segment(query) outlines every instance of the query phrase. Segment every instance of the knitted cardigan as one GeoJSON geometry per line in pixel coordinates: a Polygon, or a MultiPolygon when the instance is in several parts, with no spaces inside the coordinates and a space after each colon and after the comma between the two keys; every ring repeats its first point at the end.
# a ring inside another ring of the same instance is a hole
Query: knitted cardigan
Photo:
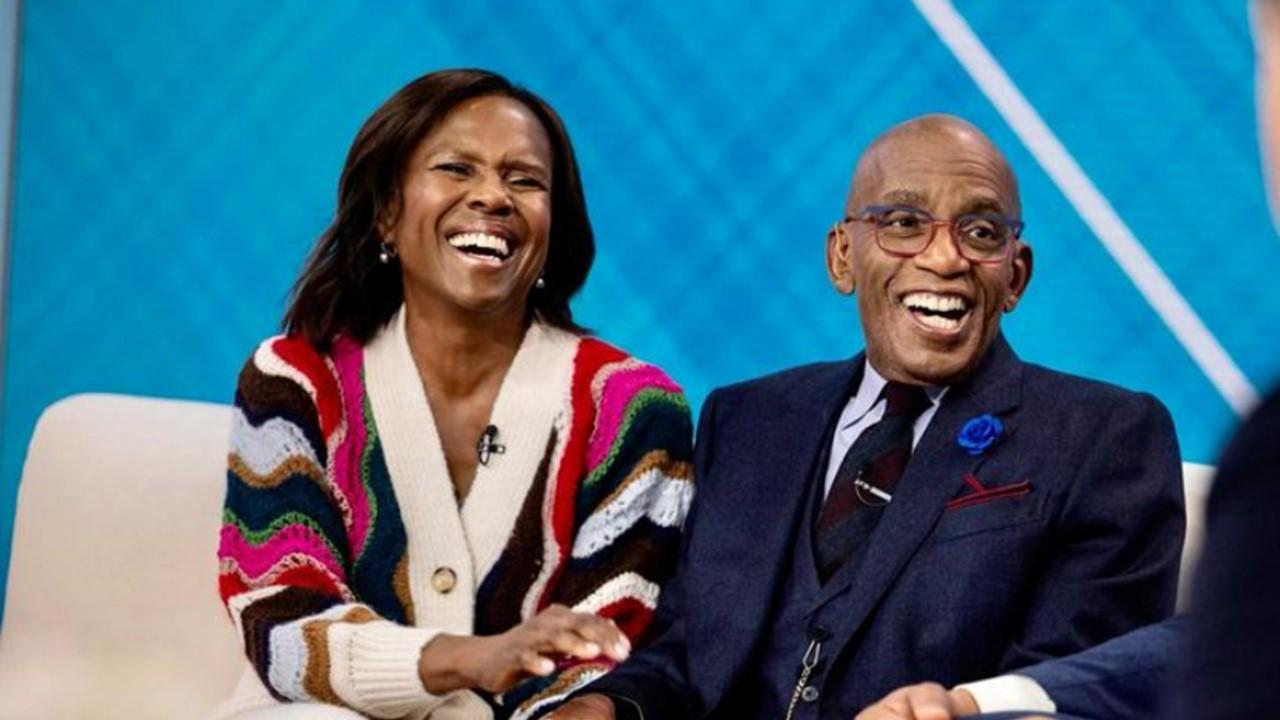
{"type": "Polygon", "coordinates": [[[561,662],[552,677],[528,679],[490,705],[468,690],[435,697],[426,692],[416,672],[420,651],[437,633],[488,634],[503,632],[553,603],[611,618],[636,644],[644,641],[661,586],[674,570],[678,538],[692,495],[689,409],[681,391],[662,371],[594,338],[581,338],[538,323],[531,326],[503,382],[492,416],[503,452],[477,468],[476,479],[461,509],[457,505],[430,409],[407,345],[402,311],[365,347],[341,336],[324,356],[298,337],[279,336],[263,342],[245,365],[237,388],[219,559],[219,587],[254,671],[275,699],[340,704],[375,717],[452,718],[531,717],[551,709],[572,692],[608,670],[607,662],[561,662]]]}

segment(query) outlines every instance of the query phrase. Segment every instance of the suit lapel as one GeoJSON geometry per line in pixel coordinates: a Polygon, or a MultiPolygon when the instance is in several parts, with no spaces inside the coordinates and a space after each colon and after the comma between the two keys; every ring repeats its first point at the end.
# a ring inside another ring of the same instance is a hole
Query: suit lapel
{"type": "Polygon", "coordinates": [[[955,439],[963,425],[971,419],[985,413],[1000,415],[1009,435],[1017,424],[1014,410],[1020,401],[1022,365],[1002,337],[998,336],[983,362],[970,380],[950,388],[912,455],[891,502],[871,536],[865,549],[858,549],[847,565],[827,582],[815,611],[852,589],[854,594],[849,603],[849,611],[841,614],[843,627],[831,628],[833,637],[842,645],[856,635],[873,610],[929,534],[945,509],[945,504],[958,490],[966,473],[972,471],[982,458],[975,458],[957,446],[955,439]]]}

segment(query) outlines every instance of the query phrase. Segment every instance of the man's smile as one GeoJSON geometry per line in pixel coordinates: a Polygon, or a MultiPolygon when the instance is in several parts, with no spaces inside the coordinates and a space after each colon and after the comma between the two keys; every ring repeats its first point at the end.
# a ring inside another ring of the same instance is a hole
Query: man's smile
{"type": "Polygon", "coordinates": [[[958,334],[964,327],[972,312],[973,302],[969,298],[953,293],[939,293],[927,291],[914,291],[904,294],[900,299],[900,303],[916,323],[930,334],[935,335],[940,334],[951,336],[958,334]]]}

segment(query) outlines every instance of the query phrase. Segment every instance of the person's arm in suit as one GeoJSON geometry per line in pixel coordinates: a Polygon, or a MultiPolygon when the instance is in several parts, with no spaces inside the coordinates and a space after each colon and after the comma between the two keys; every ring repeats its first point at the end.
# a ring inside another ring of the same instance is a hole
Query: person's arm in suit
{"type": "MultiPolygon", "coordinates": [[[[701,713],[701,700],[687,677],[686,669],[684,577],[687,571],[687,550],[696,532],[699,501],[705,487],[702,483],[709,475],[709,462],[713,455],[716,405],[718,392],[712,392],[704,403],[697,426],[694,455],[695,496],[684,530],[676,574],[662,591],[654,624],[659,633],[653,644],[638,650],[614,670],[577,693],[578,700],[593,695],[606,695],[613,701],[615,716],[621,720],[675,720],[695,717],[701,713]]],[[[591,720],[610,717],[598,714],[582,704],[571,701],[550,716],[548,720],[591,720]]]]}
{"type": "Polygon", "coordinates": [[[1019,717],[1028,712],[1058,712],[1064,717],[1098,720],[1120,720],[1158,717],[1173,667],[1186,644],[1186,616],[1176,616],[1165,621],[1148,625],[1079,653],[1038,663],[1012,674],[960,685],[949,691],[940,686],[928,683],[899,689],[860,714],[857,720],[874,720],[959,717],[970,711],[1001,712],[1000,717],[1019,717]],[[991,703],[990,689],[996,689],[997,703],[991,703]],[[1008,688],[1017,688],[1020,692],[1001,694],[1008,688]],[[1027,701],[1019,704],[1019,695],[1027,701]]]}
{"type": "Polygon", "coordinates": [[[1151,395],[1126,395],[1109,404],[1104,412],[1091,413],[1098,424],[1082,457],[1068,459],[1078,462],[1078,470],[1046,538],[1040,574],[1028,592],[1027,609],[999,666],[1003,673],[1052,658],[1070,655],[1122,634],[1169,617],[1174,609],[1180,557],[1186,525],[1179,449],[1169,411],[1151,395]]]}
{"type": "Polygon", "coordinates": [[[1175,617],[1143,627],[1082,652],[1018,670],[1015,674],[1033,679],[1050,697],[1060,713],[1103,720],[1156,717],[1173,668],[1186,643],[1186,616],[1175,617]]]}

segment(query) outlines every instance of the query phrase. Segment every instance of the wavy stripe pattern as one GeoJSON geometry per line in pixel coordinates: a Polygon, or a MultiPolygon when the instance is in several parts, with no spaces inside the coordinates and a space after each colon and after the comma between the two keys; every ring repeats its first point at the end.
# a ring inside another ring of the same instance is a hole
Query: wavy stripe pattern
{"type": "Polygon", "coordinates": [[[693,497],[693,486],[687,477],[672,477],[666,474],[661,467],[652,467],[632,479],[602,507],[586,519],[579,531],[572,552],[574,559],[587,558],[609,546],[644,518],[661,527],[679,527],[687,514],[693,497]]]}
{"type": "MultiPolygon", "coordinates": [[[[413,618],[406,535],[367,394],[362,347],[341,337],[325,357],[290,338],[264,341],[241,372],[228,461],[228,492],[219,547],[220,588],[258,674],[276,698],[348,705],[368,715],[422,717],[445,699],[426,696],[416,675],[416,657],[433,632],[411,626],[415,621],[430,626],[431,618],[413,618]]],[[[477,627],[500,632],[556,602],[611,618],[637,641],[651,621],[660,588],[673,572],[679,533],[693,494],[688,406],[678,386],[660,370],[596,340],[579,340],[572,387],[548,453],[503,552],[477,590],[474,609],[477,627]]],[[[530,717],[557,705],[565,696],[610,669],[604,665],[578,662],[552,675],[522,683],[501,699],[516,717],[530,717]]]]}

